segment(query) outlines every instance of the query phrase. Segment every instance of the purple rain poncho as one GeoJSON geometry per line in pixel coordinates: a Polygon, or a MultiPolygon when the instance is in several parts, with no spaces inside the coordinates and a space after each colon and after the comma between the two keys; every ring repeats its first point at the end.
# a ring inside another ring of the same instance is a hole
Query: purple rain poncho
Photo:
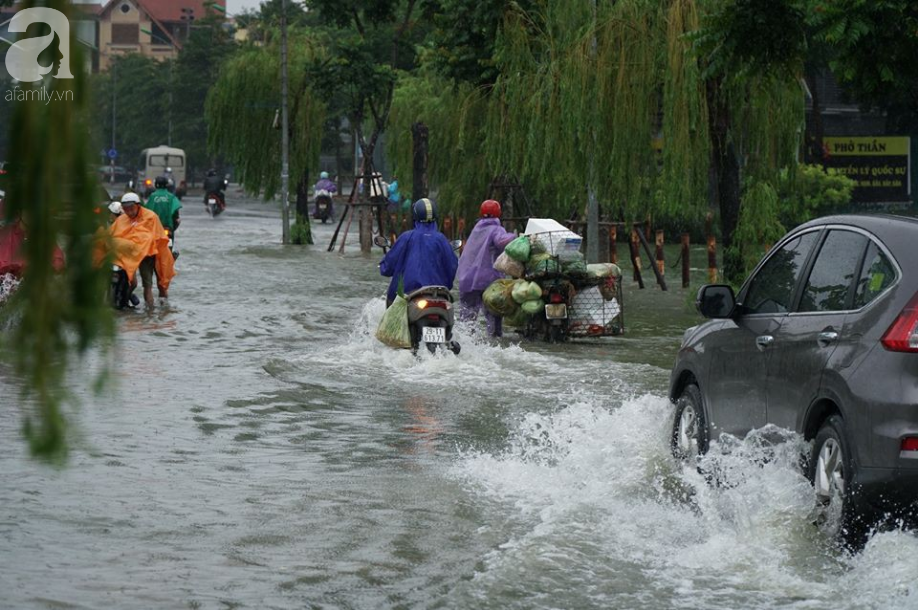
{"type": "Polygon", "coordinates": [[[494,281],[505,276],[493,268],[494,262],[503,251],[506,245],[516,237],[513,233],[508,232],[502,227],[498,218],[482,218],[476,224],[468,238],[459,261],[457,276],[460,294],[484,290],[494,281]]]}

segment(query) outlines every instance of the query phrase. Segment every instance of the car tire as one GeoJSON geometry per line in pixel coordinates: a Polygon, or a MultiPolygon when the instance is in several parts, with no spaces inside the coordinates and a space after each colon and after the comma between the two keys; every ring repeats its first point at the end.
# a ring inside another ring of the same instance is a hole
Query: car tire
{"type": "Polygon", "coordinates": [[[839,415],[833,415],[824,422],[815,438],[808,466],[808,477],[814,488],[816,502],[814,524],[829,537],[851,548],[860,548],[865,541],[867,530],[863,517],[859,512],[853,498],[852,482],[853,468],[852,455],[846,438],[844,421],[839,415]]]}
{"type": "Polygon", "coordinates": [[[698,386],[694,384],[688,384],[683,390],[676,403],[671,440],[671,450],[674,457],[678,460],[683,461],[694,460],[708,452],[708,429],[703,407],[702,395],[698,386]]]}

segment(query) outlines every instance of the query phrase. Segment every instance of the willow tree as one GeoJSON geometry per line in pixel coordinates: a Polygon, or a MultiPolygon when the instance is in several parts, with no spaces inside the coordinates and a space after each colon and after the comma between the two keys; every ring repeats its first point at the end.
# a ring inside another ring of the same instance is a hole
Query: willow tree
{"type": "Polygon", "coordinates": [[[336,101],[336,110],[348,118],[364,159],[372,159],[382,134],[387,131],[396,83],[404,71],[415,68],[415,44],[421,41],[422,33],[419,18],[421,2],[414,0],[309,0],[307,4],[324,28],[325,42],[329,51],[327,59],[313,64],[310,74],[320,88],[336,101]]]}
{"type": "MultiPolygon", "coordinates": [[[[736,230],[742,205],[767,207],[778,170],[792,161],[802,117],[802,96],[790,66],[796,57],[743,57],[739,48],[705,44],[718,39],[732,42],[748,22],[736,17],[737,10],[749,9],[753,22],[764,13],[746,0],[571,0],[563,3],[541,0],[528,12],[509,4],[495,45],[494,64],[499,73],[492,86],[481,89],[485,119],[456,112],[447,126],[451,135],[432,131],[431,149],[482,142],[485,163],[493,175],[515,173],[540,202],[540,213],[564,216],[584,206],[588,189],[597,194],[607,215],[620,220],[638,220],[650,214],[685,220],[699,219],[711,207],[719,212],[726,246],[736,230]],[[654,152],[654,137],[662,140],[662,153],[654,152]]],[[[399,124],[429,119],[431,103],[422,107],[397,94],[399,124]]],[[[432,177],[447,171],[471,175],[457,166],[482,162],[466,155],[453,155],[449,170],[432,168],[432,177]]],[[[450,107],[465,86],[441,88],[440,101],[450,107]]],[[[776,18],[770,8],[765,17],[777,23],[794,11],[786,11],[776,18]]],[[[765,212],[752,211],[742,217],[759,220],[765,212]]],[[[742,271],[731,262],[727,272],[737,277],[742,271]]],[[[444,202],[447,206],[464,204],[458,200],[444,202]]]]}
{"type": "MultiPolygon", "coordinates": [[[[21,391],[21,407],[24,412],[24,433],[34,454],[50,459],[62,459],[67,453],[67,424],[62,408],[71,396],[65,387],[74,357],[82,355],[99,339],[112,333],[112,317],[102,298],[108,278],[104,267],[93,264],[94,235],[103,216],[95,213],[100,197],[89,168],[95,161],[88,148],[90,113],[86,77],[82,71],[81,50],[75,36],[69,36],[69,45],[57,51],[65,41],[56,34],[38,60],[41,66],[53,66],[66,49],[73,78],[64,74],[64,64],[35,82],[18,82],[10,125],[10,150],[16,151],[6,174],[5,222],[21,220],[27,234],[22,253],[27,266],[17,292],[0,313],[14,320],[0,335],[0,356],[11,359],[21,391]],[[67,261],[62,270],[55,271],[54,259],[56,246],[62,246],[67,261]],[[40,89],[47,91],[49,102],[37,101],[40,89]]],[[[22,9],[44,6],[70,16],[71,3],[65,0],[27,1],[22,9]]],[[[34,25],[23,35],[44,35],[34,25]]],[[[3,405],[9,408],[16,404],[4,397],[3,405]]]]}
{"type": "MultiPolygon", "coordinates": [[[[281,158],[279,109],[281,96],[280,55],[276,36],[264,46],[250,46],[238,52],[224,64],[216,83],[207,98],[205,110],[208,127],[208,145],[212,153],[222,155],[234,165],[237,178],[247,192],[255,195],[262,193],[266,200],[274,197],[280,188],[281,158]]],[[[322,59],[325,50],[302,32],[293,31],[290,35],[288,58],[290,113],[289,120],[290,174],[296,178],[297,223],[293,235],[299,235],[301,243],[312,243],[306,204],[310,182],[310,172],[318,168],[320,147],[326,111],[322,96],[315,91],[306,75],[307,66],[322,59]]]]}

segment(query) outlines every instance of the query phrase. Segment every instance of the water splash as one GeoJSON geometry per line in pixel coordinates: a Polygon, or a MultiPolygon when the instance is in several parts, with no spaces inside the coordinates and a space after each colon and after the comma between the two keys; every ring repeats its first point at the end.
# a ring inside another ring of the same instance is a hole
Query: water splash
{"type": "Polygon", "coordinates": [[[673,408],[665,398],[649,395],[625,399],[612,407],[584,399],[549,414],[531,414],[520,421],[503,453],[468,452],[461,455],[451,473],[466,484],[492,511],[514,514],[510,535],[461,594],[480,602],[496,591],[516,591],[523,596],[533,565],[521,571],[520,564],[534,561],[567,565],[557,584],[567,592],[588,582],[589,602],[617,608],[638,604],[685,608],[822,608],[918,607],[918,536],[909,531],[889,532],[874,536],[861,555],[849,556],[825,540],[812,525],[813,490],[800,468],[799,457],[807,445],[799,436],[768,427],[739,440],[722,439],[703,460],[700,469],[679,464],[668,454],[673,408]],[[604,583],[593,580],[606,570],[612,575],[604,583]]]}

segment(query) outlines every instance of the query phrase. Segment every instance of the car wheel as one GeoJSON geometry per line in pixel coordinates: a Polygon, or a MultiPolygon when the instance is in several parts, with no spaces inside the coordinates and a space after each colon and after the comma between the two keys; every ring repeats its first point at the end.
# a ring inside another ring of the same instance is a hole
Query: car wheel
{"type": "Polygon", "coordinates": [[[707,452],[708,446],[708,433],[700,390],[696,384],[690,384],[685,387],[676,404],[671,443],[672,454],[678,460],[689,460],[697,458],[707,452]]]}
{"type": "Polygon", "coordinates": [[[829,537],[853,547],[859,546],[863,543],[866,530],[852,500],[852,470],[851,454],[846,439],[844,422],[840,416],[833,415],[823,424],[816,436],[809,462],[808,475],[814,487],[816,502],[814,523],[829,537]]]}

